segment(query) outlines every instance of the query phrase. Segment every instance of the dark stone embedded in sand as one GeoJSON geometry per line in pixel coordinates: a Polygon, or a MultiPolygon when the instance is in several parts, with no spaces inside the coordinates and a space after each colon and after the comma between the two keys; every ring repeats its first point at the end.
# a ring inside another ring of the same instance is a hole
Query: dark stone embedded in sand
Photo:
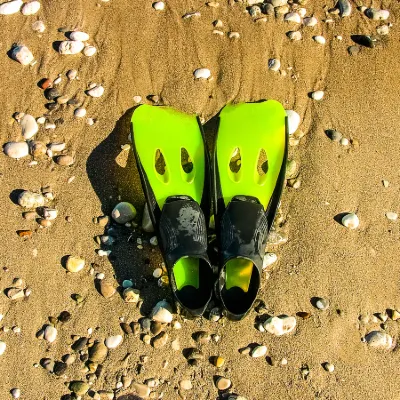
{"type": "Polygon", "coordinates": [[[137,322],[132,322],[131,321],[130,326],[134,335],[138,335],[140,332],[140,324],[137,322]]]}
{"type": "Polygon", "coordinates": [[[74,381],[70,383],[69,387],[72,392],[79,396],[83,396],[87,393],[90,388],[89,384],[82,381],[74,381]]]}
{"type": "Polygon", "coordinates": [[[161,323],[156,321],[152,321],[151,324],[151,332],[153,335],[157,335],[161,332],[163,327],[161,323]]]}
{"type": "Polygon", "coordinates": [[[197,332],[193,335],[196,342],[202,344],[206,344],[210,342],[211,338],[210,334],[204,331],[201,331],[197,332]]]}
{"type": "Polygon", "coordinates": [[[66,363],[58,361],[57,361],[54,366],[53,371],[55,375],[60,376],[64,375],[65,371],[66,373],[67,367],[68,367],[66,363]]]}
{"type": "Polygon", "coordinates": [[[374,38],[368,35],[352,35],[351,38],[356,44],[366,47],[370,48],[374,48],[376,44],[377,40],[374,38]]]}
{"type": "Polygon", "coordinates": [[[53,100],[60,96],[60,94],[56,88],[49,88],[45,90],[45,96],[47,100],[53,100]]]}
{"type": "Polygon", "coordinates": [[[87,344],[88,339],[86,337],[82,337],[73,343],[72,346],[71,346],[74,351],[79,351],[83,349],[87,344]]]}
{"type": "Polygon", "coordinates": [[[59,321],[63,323],[65,323],[71,320],[72,316],[71,315],[68,311],[65,311],[61,312],[58,318],[59,321]]]}
{"type": "Polygon", "coordinates": [[[132,333],[132,329],[130,325],[126,323],[122,323],[120,324],[121,328],[125,334],[130,334],[132,333]]]}

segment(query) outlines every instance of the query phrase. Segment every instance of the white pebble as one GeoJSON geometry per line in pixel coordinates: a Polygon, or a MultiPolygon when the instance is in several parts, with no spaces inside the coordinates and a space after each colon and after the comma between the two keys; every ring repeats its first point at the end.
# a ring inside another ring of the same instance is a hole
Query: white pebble
{"type": "Polygon", "coordinates": [[[77,108],[74,112],[74,116],[78,118],[82,118],[85,117],[87,112],[85,108],[77,108]]]}
{"type": "Polygon", "coordinates": [[[105,344],[108,349],[114,349],[120,345],[122,343],[123,339],[121,335],[115,335],[117,336],[112,336],[105,339],[105,344]]]}
{"type": "Polygon", "coordinates": [[[389,335],[386,333],[382,331],[372,331],[365,336],[365,340],[369,346],[378,349],[389,350],[392,346],[393,342],[393,338],[389,335]]]}
{"type": "Polygon", "coordinates": [[[289,135],[291,135],[295,132],[296,132],[300,124],[301,120],[300,115],[296,112],[292,110],[286,110],[286,114],[288,118],[288,127],[289,135]]]}
{"type": "Polygon", "coordinates": [[[318,22],[317,18],[313,17],[305,17],[303,21],[304,26],[309,27],[314,27],[318,22]]]}
{"type": "Polygon", "coordinates": [[[386,215],[387,218],[392,221],[396,221],[398,218],[398,214],[394,212],[387,212],[386,215]]]}
{"type": "Polygon", "coordinates": [[[150,238],[150,243],[152,246],[156,246],[158,245],[158,241],[157,236],[154,236],[150,238]]]}
{"type": "Polygon", "coordinates": [[[280,69],[281,63],[279,59],[269,59],[268,64],[268,68],[271,70],[276,72],[277,71],[280,69]]]}
{"type": "Polygon", "coordinates": [[[281,336],[288,333],[292,332],[295,328],[297,323],[295,317],[287,316],[283,315],[278,317],[271,317],[266,320],[264,324],[264,327],[268,332],[277,336],[281,336]]]}
{"type": "Polygon", "coordinates": [[[160,1],[153,3],[153,8],[158,11],[161,11],[165,9],[165,3],[161,1],[160,1]]]}
{"type": "Polygon", "coordinates": [[[21,13],[26,16],[32,15],[36,14],[39,10],[41,6],[40,2],[38,1],[30,1],[32,2],[26,3],[24,4],[21,10],[21,13]]]}
{"type": "Polygon", "coordinates": [[[3,150],[6,155],[10,157],[15,159],[19,159],[25,157],[29,155],[29,147],[27,143],[25,142],[9,142],[4,145],[3,150]]]}
{"type": "Polygon", "coordinates": [[[322,100],[324,96],[324,92],[320,90],[318,91],[312,92],[311,96],[314,100],[318,101],[322,100]]]}
{"type": "Polygon", "coordinates": [[[263,259],[263,264],[262,268],[263,270],[267,268],[271,265],[276,262],[278,257],[277,256],[275,253],[266,253],[263,259]]]}
{"type": "Polygon", "coordinates": [[[102,257],[108,256],[107,257],[111,254],[111,250],[105,250],[99,249],[101,250],[98,250],[97,254],[102,257]]]}
{"type": "Polygon", "coordinates": [[[344,38],[340,35],[336,35],[335,37],[338,41],[342,41],[343,39],[344,38]]]}
{"type": "Polygon", "coordinates": [[[359,220],[358,216],[354,213],[347,213],[342,219],[342,225],[350,229],[356,229],[359,225],[359,220]]]}
{"type": "Polygon", "coordinates": [[[96,279],[101,280],[103,280],[105,278],[105,274],[103,273],[97,273],[96,275],[96,279]]]}
{"type": "Polygon", "coordinates": [[[388,35],[389,33],[389,26],[387,25],[384,25],[377,27],[376,30],[379,35],[388,35]]]}
{"type": "Polygon", "coordinates": [[[326,43],[326,39],[322,36],[320,35],[316,35],[318,36],[314,36],[313,39],[316,42],[322,45],[324,45],[326,43]]]}
{"type": "Polygon", "coordinates": [[[90,57],[96,54],[97,52],[97,51],[96,47],[92,46],[93,45],[89,45],[84,48],[83,53],[85,56],[90,57]]]}
{"type": "Polygon", "coordinates": [[[162,323],[169,323],[173,320],[172,310],[171,306],[165,301],[159,301],[153,309],[151,314],[151,318],[155,321],[162,323]]]}
{"type": "Polygon", "coordinates": [[[21,394],[21,390],[18,388],[13,388],[10,392],[13,398],[16,399],[20,398],[21,394]]]}
{"type": "Polygon", "coordinates": [[[300,31],[291,31],[287,33],[288,38],[293,41],[300,41],[302,39],[302,35],[300,31]]]}
{"type": "Polygon", "coordinates": [[[37,122],[34,117],[28,114],[25,114],[19,121],[21,125],[22,131],[22,135],[25,140],[29,140],[30,139],[38,132],[39,128],[37,122]]]}
{"type": "Polygon", "coordinates": [[[138,95],[137,95],[133,97],[133,101],[137,104],[141,103],[142,99],[142,97],[138,95]]]}
{"type": "Polygon", "coordinates": [[[95,121],[93,118],[88,118],[86,121],[86,123],[90,126],[94,125],[95,121]]]}
{"type": "Polygon", "coordinates": [[[3,355],[6,349],[6,343],[2,341],[0,341],[0,356],[3,355]]]}
{"type": "Polygon", "coordinates": [[[267,351],[267,347],[263,345],[259,345],[261,346],[257,346],[252,350],[251,355],[251,357],[256,358],[262,357],[266,355],[267,351]]]}
{"type": "Polygon", "coordinates": [[[38,193],[31,192],[27,190],[24,190],[18,197],[18,203],[21,207],[29,209],[34,208],[40,207],[44,206],[45,202],[45,199],[43,195],[38,193]]]}
{"type": "Polygon", "coordinates": [[[334,365],[328,362],[324,364],[324,368],[326,371],[331,373],[334,372],[334,368],[335,369],[334,365]]]}
{"type": "Polygon", "coordinates": [[[22,45],[20,46],[16,46],[12,49],[11,54],[11,58],[23,65],[29,65],[34,59],[33,55],[29,49],[26,46],[22,45]]]}
{"type": "Polygon", "coordinates": [[[365,13],[367,17],[373,20],[385,20],[389,18],[390,14],[388,10],[384,10],[372,8],[370,8],[366,10],[365,13]]]}
{"type": "Polygon", "coordinates": [[[46,27],[43,21],[37,21],[33,23],[32,26],[33,31],[40,33],[43,33],[45,31],[46,27]]]}
{"type": "Polygon", "coordinates": [[[153,272],[153,277],[157,279],[161,277],[163,273],[162,269],[160,268],[156,268],[153,272]]]}
{"type": "Polygon", "coordinates": [[[338,6],[341,18],[342,17],[347,17],[351,15],[352,7],[349,1],[350,0],[339,0],[338,2],[338,6]]]}
{"type": "Polygon", "coordinates": [[[52,151],[53,152],[60,152],[64,150],[66,146],[67,145],[63,142],[58,142],[60,143],[50,143],[47,145],[48,149],[52,151]]]}
{"type": "Polygon", "coordinates": [[[104,87],[101,85],[97,85],[90,89],[86,92],[87,94],[88,95],[95,98],[101,97],[104,93],[104,87]]]}
{"type": "Polygon", "coordinates": [[[209,69],[205,68],[198,68],[200,69],[196,69],[193,74],[194,74],[195,79],[205,79],[205,80],[209,79],[211,75],[211,71],[209,69]]]}
{"type": "Polygon", "coordinates": [[[285,15],[284,19],[286,22],[290,22],[297,23],[297,24],[301,23],[301,19],[300,15],[296,12],[289,12],[289,13],[285,15]]]}
{"type": "Polygon", "coordinates": [[[229,32],[228,34],[228,38],[231,39],[239,39],[240,37],[240,33],[238,32],[229,32]]]}
{"type": "Polygon", "coordinates": [[[6,2],[0,5],[0,15],[11,15],[16,13],[19,12],[23,4],[23,1],[21,0],[16,0],[12,1],[6,2]]]}
{"type": "Polygon", "coordinates": [[[342,137],[339,142],[341,142],[339,143],[343,146],[348,146],[349,144],[349,140],[346,138],[342,137]]]}
{"type": "Polygon", "coordinates": [[[74,80],[77,76],[77,70],[72,69],[74,70],[69,70],[67,73],[67,78],[70,80],[74,80]]]}
{"type": "Polygon", "coordinates": [[[52,343],[56,340],[57,334],[57,329],[54,327],[50,325],[47,325],[44,331],[44,338],[47,342],[52,343]]]}
{"type": "Polygon", "coordinates": [[[60,54],[65,55],[71,55],[80,53],[83,49],[84,47],[84,43],[80,41],[74,41],[70,40],[72,41],[62,41],[59,46],[58,50],[60,54]]]}
{"type": "Polygon", "coordinates": [[[79,41],[84,42],[88,40],[89,40],[89,36],[87,33],[80,31],[72,31],[69,36],[70,40],[75,41],[79,41]]]}
{"type": "Polygon", "coordinates": [[[53,81],[53,85],[57,85],[61,83],[62,79],[61,76],[59,76],[53,81]]]}

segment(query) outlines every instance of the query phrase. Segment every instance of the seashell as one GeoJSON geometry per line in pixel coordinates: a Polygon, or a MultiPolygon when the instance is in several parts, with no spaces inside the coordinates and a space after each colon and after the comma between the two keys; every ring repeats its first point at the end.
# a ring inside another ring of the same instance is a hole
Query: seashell
{"type": "Polygon", "coordinates": [[[22,129],[22,135],[25,140],[29,140],[30,139],[38,132],[39,128],[37,123],[34,117],[28,114],[25,114],[19,121],[21,125],[22,129]]]}
{"type": "Polygon", "coordinates": [[[194,12],[190,12],[185,14],[182,18],[184,19],[188,19],[194,17],[200,17],[201,15],[202,14],[198,11],[194,12]]]}
{"type": "Polygon", "coordinates": [[[85,117],[85,116],[87,112],[85,108],[77,108],[74,112],[74,116],[78,118],[81,118],[85,117]]]}
{"type": "Polygon", "coordinates": [[[316,92],[312,92],[311,95],[312,99],[317,100],[315,101],[319,101],[322,100],[324,96],[324,92],[322,91],[314,91],[316,92]]]}
{"type": "Polygon", "coordinates": [[[299,8],[297,11],[301,18],[304,18],[306,16],[307,12],[308,11],[304,8],[299,8]]]}
{"type": "Polygon", "coordinates": [[[211,71],[209,69],[205,68],[198,68],[200,69],[196,69],[193,74],[196,80],[197,79],[205,79],[205,80],[209,79],[211,75],[211,71]]]}
{"type": "Polygon", "coordinates": [[[11,52],[11,58],[23,65],[29,65],[34,59],[33,55],[29,49],[25,46],[23,45],[19,46],[14,46],[11,52]]]}
{"type": "Polygon", "coordinates": [[[100,85],[97,85],[87,91],[86,94],[92,97],[96,98],[101,97],[104,93],[104,87],[100,85]]]}
{"type": "Polygon", "coordinates": [[[389,18],[390,14],[388,10],[377,9],[373,8],[369,8],[365,10],[365,15],[369,18],[373,20],[385,20],[389,18]]]}
{"type": "Polygon", "coordinates": [[[77,76],[77,72],[78,74],[77,70],[72,69],[74,70],[69,70],[67,73],[67,78],[70,80],[74,80],[77,76]]]}
{"type": "Polygon", "coordinates": [[[45,329],[44,330],[44,338],[47,342],[52,343],[56,340],[57,334],[58,333],[56,328],[55,327],[51,325],[47,325],[45,329]]]}
{"type": "Polygon", "coordinates": [[[326,43],[326,39],[322,36],[320,35],[316,35],[318,36],[314,36],[313,39],[316,42],[322,45],[324,45],[326,43]]]}
{"type": "Polygon", "coordinates": [[[84,47],[84,43],[80,41],[74,41],[70,40],[72,41],[62,41],[59,46],[58,50],[60,54],[65,55],[71,55],[80,53],[83,49],[84,47]]]}
{"type": "Polygon", "coordinates": [[[46,27],[43,21],[37,21],[32,24],[32,28],[35,32],[42,33],[45,31],[46,27]]]}
{"type": "Polygon", "coordinates": [[[41,211],[41,216],[45,219],[50,221],[56,219],[58,215],[58,210],[52,208],[44,207],[41,211]]]}
{"type": "Polygon", "coordinates": [[[123,292],[123,297],[125,302],[130,303],[136,303],[139,301],[140,297],[140,291],[131,287],[127,287],[123,292]]]}
{"type": "Polygon", "coordinates": [[[277,72],[280,69],[281,63],[279,59],[269,59],[268,64],[268,68],[273,71],[277,72]]]}
{"type": "Polygon", "coordinates": [[[301,19],[300,15],[296,12],[291,12],[287,14],[286,14],[284,18],[285,21],[287,22],[291,22],[299,24],[301,23],[301,19]]]}
{"type": "Polygon", "coordinates": [[[277,336],[281,336],[287,334],[291,332],[295,329],[296,325],[296,318],[284,315],[277,317],[271,317],[267,319],[263,325],[266,331],[277,336]]]}
{"type": "Polygon", "coordinates": [[[109,349],[114,349],[116,348],[122,343],[123,339],[121,335],[117,335],[115,336],[111,336],[106,339],[105,340],[105,346],[109,349]]]}
{"type": "Polygon", "coordinates": [[[287,33],[288,38],[293,41],[298,41],[302,39],[302,35],[300,31],[291,31],[287,33]]]}
{"type": "Polygon", "coordinates": [[[262,269],[265,270],[270,266],[276,262],[278,258],[276,254],[274,253],[267,253],[264,255],[262,269]]]}
{"type": "Polygon", "coordinates": [[[358,216],[354,213],[348,213],[343,217],[341,223],[342,221],[343,226],[344,226],[350,229],[356,229],[359,225],[359,220],[358,216]]]}
{"type": "Polygon", "coordinates": [[[240,36],[239,32],[229,32],[228,34],[228,38],[231,39],[239,39],[240,37],[240,36]]]}
{"type": "Polygon", "coordinates": [[[378,349],[389,350],[392,346],[393,342],[393,338],[389,335],[386,333],[382,331],[372,331],[365,336],[365,340],[367,344],[371,347],[378,349]]]}
{"type": "Polygon", "coordinates": [[[6,349],[6,343],[2,341],[0,341],[0,356],[3,355],[6,349]]]}
{"type": "Polygon", "coordinates": [[[14,0],[1,4],[0,7],[0,15],[11,15],[16,13],[19,12],[23,4],[23,1],[21,0],[14,0]]]}
{"type": "Polygon", "coordinates": [[[48,149],[52,151],[53,152],[60,152],[64,150],[66,146],[66,144],[62,142],[58,143],[51,143],[47,145],[48,149]]]}
{"type": "Polygon", "coordinates": [[[350,0],[338,0],[337,6],[339,9],[339,13],[341,17],[346,17],[350,16],[352,11],[352,7],[349,1],[350,0]]]}
{"type": "Polygon", "coordinates": [[[84,42],[88,40],[89,40],[89,34],[86,33],[81,31],[74,31],[69,34],[69,39],[73,41],[80,41],[84,42]]]}
{"type": "Polygon", "coordinates": [[[32,15],[36,14],[39,10],[41,6],[40,2],[38,1],[32,1],[27,3],[26,3],[22,6],[21,13],[26,16],[32,15]]]}
{"type": "Polygon", "coordinates": [[[21,207],[30,209],[44,206],[45,202],[45,200],[44,195],[25,190],[18,197],[18,203],[21,207]]]}
{"type": "Polygon", "coordinates": [[[256,358],[262,357],[266,355],[267,351],[267,347],[263,345],[258,345],[260,346],[256,346],[251,352],[251,357],[256,358]]]}
{"type": "Polygon", "coordinates": [[[87,45],[83,50],[83,54],[88,57],[90,57],[96,54],[97,52],[97,48],[91,45],[87,45]]]}
{"type": "Polygon", "coordinates": [[[165,3],[161,1],[156,1],[158,2],[153,3],[153,5],[152,5],[155,10],[159,11],[163,11],[165,8],[165,3]]]}
{"type": "Polygon", "coordinates": [[[295,132],[296,132],[300,124],[301,120],[301,119],[298,113],[292,110],[286,110],[286,114],[288,119],[288,129],[289,135],[291,135],[295,132]]]}
{"type": "Polygon", "coordinates": [[[172,313],[172,309],[168,302],[164,301],[159,301],[153,309],[151,314],[151,318],[155,321],[162,323],[169,323],[172,321],[173,317],[172,313]]]}
{"type": "Polygon", "coordinates": [[[29,147],[27,143],[25,142],[9,142],[5,144],[3,148],[3,152],[8,156],[15,159],[19,159],[25,157],[29,155],[29,147]]]}
{"type": "Polygon", "coordinates": [[[392,221],[396,221],[398,218],[398,214],[394,212],[386,212],[386,215],[387,219],[391,220],[392,221]]]}
{"type": "Polygon", "coordinates": [[[318,22],[317,18],[313,17],[305,17],[303,21],[304,26],[308,27],[312,27],[316,26],[318,22]]]}
{"type": "Polygon", "coordinates": [[[82,259],[78,257],[72,256],[68,256],[66,263],[66,269],[70,272],[75,273],[80,271],[84,268],[85,264],[85,260],[82,259]]]}

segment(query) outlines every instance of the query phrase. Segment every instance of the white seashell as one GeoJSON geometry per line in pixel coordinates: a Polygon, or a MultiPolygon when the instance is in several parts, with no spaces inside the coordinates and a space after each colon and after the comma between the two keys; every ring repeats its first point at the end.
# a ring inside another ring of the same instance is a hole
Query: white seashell
{"type": "Polygon", "coordinates": [[[23,6],[21,10],[21,13],[26,16],[32,15],[36,14],[39,10],[41,6],[40,2],[38,1],[31,1],[33,2],[25,3],[23,6]]]}
{"type": "Polygon", "coordinates": [[[81,52],[82,51],[84,47],[84,43],[80,41],[62,41],[59,46],[58,50],[60,54],[67,55],[77,54],[81,52]]]}
{"type": "Polygon", "coordinates": [[[385,20],[389,18],[390,14],[388,10],[384,10],[372,8],[368,8],[365,12],[365,15],[369,18],[373,20],[385,20]]]}
{"type": "Polygon", "coordinates": [[[89,45],[84,48],[83,53],[85,56],[90,57],[97,53],[97,51],[96,47],[89,45]]]}
{"type": "Polygon", "coordinates": [[[267,268],[276,262],[278,258],[276,254],[274,253],[266,253],[263,259],[263,264],[262,268],[263,270],[267,268]]]}
{"type": "Polygon", "coordinates": [[[42,33],[45,31],[46,27],[43,21],[37,21],[32,24],[32,28],[35,32],[42,33]]]}
{"type": "Polygon", "coordinates": [[[350,229],[356,229],[359,225],[359,220],[358,216],[354,213],[347,213],[342,219],[342,225],[350,229]]]}
{"type": "Polygon", "coordinates": [[[314,36],[313,39],[316,42],[322,45],[324,45],[326,43],[326,39],[322,36],[320,35],[316,35],[318,36],[314,36]]]}
{"type": "Polygon", "coordinates": [[[307,12],[308,11],[304,8],[299,8],[297,11],[301,18],[304,18],[306,16],[307,12]]]}
{"type": "Polygon", "coordinates": [[[67,73],[67,78],[70,80],[74,80],[77,76],[77,72],[78,74],[77,70],[72,69],[74,70],[69,70],[67,73]]]}
{"type": "Polygon", "coordinates": [[[296,132],[300,124],[301,120],[300,115],[296,112],[292,110],[286,110],[286,114],[288,118],[288,127],[289,135],[291,135],[295,132],[296,132]]]}
{"type": "Polygon", "coordinates": [[[281,63],[279,59],[269,59],[268,64],[268,68],[271,70],[276,72],[277,71],[280,69],[281,63]]]}
{"type": "Polygon", "coordinates": [[[299,24],[301,23],[301,19],[300,15],[296,12],[290,12],[285,15],[284,20],[287,22],[291,22],[299,24]]]}
{"type": "Polygon", "coordinates": [[[48,149],[52,151],[53,152],[59,152],[63,151],[66,147],[66,144],[64,142],[60,142],[58,143],[51,143],[47,145],[48,149]]]}
{"type": "Polygon", "coordinates": [[[30,139],[38,132],[39,128],[37,122],[34,117],[26,113],[20,121],[21,126],[22,130],[22,135],[25,140],[29,140],[30,139]]]}
{"type": "Polygon", "coordinates": [[[324,368],[326,371],[331,373],[334,372],[334,368],[335,369],[334,365],[328,362],[324,364],[324,368]]]}
{"type": "Polygon", "coordinates": [[[0,15],[10,15],[19,12],[23,4],[23,1],[21,0],[13,0],[15,1],[11,1],[4,3],[3,2],[0,6],[0,15]]]}
{"type": "Polygon", "coordinates": [[[304,26],[308,27],[312,27],[316,26],[318,22],[317,18],[313,17],[305,17],[303,21],[304,26]]]}
{"type": "Polygon", "coordinates": [[[80,41],[84,42],[88,40],[89,40],[90,35],[86,33],[81,31],[74,31],[69,34],[69,36],[70,40],[75,41],[80,41]]]}
{"type": "Polygon", "coordinates": [[[3,355],[6,349],[6,343],[2,341],[0,341],[0,356],[3,355]]]}
{"type": "Polygon", "coordinates": [[[349,144],[349,140],[346,138],[342,137],[339,142],[341,142],[339,143],[343,146],[348,146],[349,144]]]}
{"type": "Polygon", "coordinates": [[[302,39],[302,35],[300,31],[291,31],[287,33],[288,38],[293,41],[298,41],[302,39]]]}
{"type": "Polygon", "coordinates": [[[21,394],[21,390],[18,388],[13,388],[10,392],[13,398],[16,399],[20,398],[21,394]]]}
{"type": "Polygon", "coordinates": [[[387,25],[384,25],[377,27],[376,30],[379,35],[388,35],[389,33],[389,26],[387,25]]]}
{"type": "Polygon", "coordinates": [[[389,350],[392,346],[393,342],[393,338],[389,335],[386,333],[382,331],[372,331],[365,336],[365,340],[369,346],[378,349],[389,350]]]}
{"type": "Polygon", "coordinates": [[[163,273],[162,269],[160,268],[156,268],[153,272],[153,277],[157,279],[161,277],[163,273]]]}
{"type": "Polygon", "coordinates": [[[342,17],[346,17],[350,16],[352,9],[351,5],[349,1],[350,0],[339,0],[338,2],[338,6],[341,18],[342,17]]]}
{"type": "Polygon", "coordinates": [[[96,86],[90,89],[86,92],[87,94],[88,95],[95,98],[101,97],[104,93],[104,87],[100,85],[96,85],[96,86]]]}
{"type": "Polygon", "coordinates": [[[133,97],[133,101],[137,104],[141,103],[142,99],[142,97],[138,95],[133,97]]]}
{"type": "Polygon", "coordinates": [[[61,83],[62,79],[61,76],[59,76],[53,81],[53,85],[57,85],[61,83]]]}
{"type": "Polygon", "coordinates": [[[196,69],[193,74],[194,74],[195,79],[205,79],[205,80],[209,79],[211,75],[211,71],[209,69],[205,68],[198,68],[200,69],[196,69]]]}
{"type": "Polygon", "coordinates": [[[45,200],[44,196],[41,194],[36,193],[25,190],[18,197],[18,204],[23,207],[28,209],[40,207],[44,206],[45,200]]]}
{"type": "Polygon", "coordinates": [[[85,116],[87,112],[85,108],[77,108],[74,112],[74,116],[78,118],[81,118],[85,117],[85,116]]]}
{"type": "Polygon", "coordinates": [[[316,92],[312,92],[311,96],[314,100],[318,101],[322,100],[324,96],[324,92],[322,91],[314,91],[316,92]]]}
{"type": "Polygon", "coordinates": [[[152,3],[154,4],[152,5],[155,10],[160,11],[164,10],[165,8],[165,3],[161,1],[157,1],[159,2],[152,3]]]}
{"type": "Polygon", "coordinates": [[[52,130],[56,129],[56,127],[55,123],[50,122],[46,122],[44,126],[45,129],[48,130],[52,130]]]}
{"type": "Polygon", "coordinates": [[[9,142],[4,145],[3,150],[6,155],[10,157],[15,159],[19,159],[25,157],[29,155],[29,147],[27,143],[25,142],[9,142]]]}
{"type": "Polygon", "coordinates": [[[266,355],[267,351],[267,347],[262,345],[258,346],[257,346],[252,350],[251,355],[251,357],[256,358],[262,357],[266,355]]]}
{"type": "Polygon", "coordinates": [[[228,35],[229,39],[239,39],[240,37],[240,36],[239,32],[229,32],[228,35]]]}
{"type": "Polygon", "coordinates": [[[386,215],[387,218],[392,221],[396,221],[398,218],[398,214],[394,212],[387,212],[386,215]]]}
{"type": "Polygon", "coordinates": [[[284,316],[275,317],[271,317],[264,322],[264,327],[268,332],[277,336],[281,336],[287,334],[291,332],[295,329],[296,325],[296,317],[284,316]]]}
{"type": "Polygon", "coordinates": [[[47,325],[44,331],[44,338],[47,342],[52,343],[56,340],[57,334],[57,329],[54,327],[50,325],[47,325]]]}
{"type": "Polygon", "coordinates": [[[24,45],[20,46],[16,46],[12,49],[11,54],[11,58],[23,65],[27,65],[31,63],[34,59],[33,55],[29,49],[25,46],[24,45]]]}
{"type": "Polygon", "coordinates": [[[150,317],[155,321],[162,323],[169,323],[173,320],[172,310],[171,306],[165,301],[159,301],[153,309],[150,317]]]}
{"type": "Polygon", "coordinates": [[[108,349],[114,349],[116,348],[122,343],[123,339],[121,335],[115,335],[117,336],[112,336],[105,339],[105,344],[108,349]]]}
{"type": "Polygon", "coordinates": [[[50,208],[45,207],[42,211],[42,215],[44,219],[49,220],[51,221],[56,219],[58,215],[58,210],[50,208]]]}

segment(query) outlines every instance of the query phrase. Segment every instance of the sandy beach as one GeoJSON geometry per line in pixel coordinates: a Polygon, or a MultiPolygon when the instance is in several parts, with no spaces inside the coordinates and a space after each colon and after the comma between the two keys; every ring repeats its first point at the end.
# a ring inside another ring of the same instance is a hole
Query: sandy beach
{"type": "Polygon", "coordinates": [[[23,113],[44,119],[33,139],[47,146],[41,155],[16,159],[0,154],[1,251],[0,256],[0,341],[7,345],[0,357],[0,399],[20,398],[25,400],[112,399],[245,399],[249,400],[376,399],[398,399],[399,323],[393,311],[400,311],[399,221],[387,214],[400,212],[399,119],[400,5],[398,1],[351,1],[351,16],[340,17],[333,1],[291,1],[284,15],[267,15],[265,4],[220,0],[218,5],[197,1],[165,0],[164,10],[156,10],[152,1],[42,0],[40,10],[33,15],[0,15],[3,29],[0,41],[1,144],[26,141],[14,113],[23,113]],[[275,227],[286,243],[267,246],[279,259],[265,271],[255,310],[239,323],[224,318],[187,320],[174,313],[173,322],[161,328],[169,335],[166,344],[158,348],[144,342],[145,329],[136,323],[137,333],[125,333],[120,326],[148,317],[156,303],[164,299],[174,304],[169,286],[161,287],[152,273],[163,265],[159,248],[149,243],[154,235],[141,230],[144,198],[128,135],[136,95],[141,97],[140,103],[166,105],[200,116],[210,148],[215,140],[217,115],[225,104],[273,99],[299,114],[301,122],[291,141],[288,159],[297,161],[296,186],[284,188],[280,218],[275,227]],[[17,203],[22,190],[47,194],[46,205],[59,211],[48,227],[22,217],[26,210],[17,203]],[[64,55],[56,51],[72,30],[86,32],[97,53],[89,57],[81,53],[64,55]],[[138,212],[130,227],[99,223],[98,217],[108,216],[119,201],[131,202],[138,212]],[[259,322],[282,314],[296,317],[296,330],[280,337],[259,330],[259,322]],[[120,334],[124,340],[114,349],[109,349],[104,361],[88,367],[91,345],[120,334]],[[36,62],[23,65],[9,57],[13,44],[28,46],[36,62]],[[134,288],[140,290],[140,303],[126,303],[121,295],[124,280],[131,280],[134,288]],[[80,272],[67,273],[64,262],[69,254],[86,261],[80,272]],[[390,344],[375,347],[364,338],[376,330],[390,337],[390,344]],[[357,215],[361,224],[354,231],[342,225],[341,216],[351,212],[357,215]],[[112,226],[117,241],[111,246],[100,246],[96,239],[112,226]],[[388,20],[372,20],[361,7],[389,10],[388,20]],[[46,99],[41,85],[46,78],[58,92],[55,101],[46,99]],[[69,389],[72,381],[86,383],[89,389],[80,398],[69,389]],[[98,290],[102,280],[119,290],[107,299],[98,290]],[[197,68],[209,68],[211,79],[195,80],[193,73],[197,68]],[[47,326],[56,327],[57,337],[51,344],[42,337],[47,326]],[[301,13],[306,12],[299,23],[284,21],[288,12],[301,13]],[[96,98],[86,94],[94,84],[103,86],[104,94],[96,98]],[[193,366],[187,359],[189,349],[198,348],[201,355],[193,366]],[[56,156],[65,154],[73,157],[72,165],[58,165],[56,156]],[[45,153],[51,143],[65,143],[65,151],[45,153]],[[265,357],[251,357],[254,346],[267,346],[265,357]],[[313,306],[316,296],[330,303],[325,311],[313,306]],[[89,340],[78,352],[70,348],[81,336],[89,340]],[[26,289],[16,300],[7,296],[9,288],[26,289]],[[230,385],[225,391],[217,388],[218,377],[228,378],[230,385]],[[329,130],[338,131],[348,143],[329,139],[329,130]],[[280,60],[278,72],[267,68],[270,58],[280,60]],[[303,18],[315,16],[317,25],[304,27],[303,18]],[[287,32],[301,31],[301,40],[289,40],[287,32]],[[46,30],[37,33],[31,25],[42,20],[46,30]],[[195,340],[198,331],[208,332],[203,344],[195,340]],[[218,355],[226,362],[218,369],[212,362],[218,355]],[[311,98],[314,91],[325,92],[320,102],[311,98]],[[78,107],[87,110],[84,118],[73,115],[78,107]],[[77,359],[68,366],[64,359],[68,353],[77,359]],[[66,74],[75,69],[78,77],[70,81],[66,74]],[[324,36],[326,44],[317,43],[312,37],[324,36]],[[61,95],[71,104],[56,103],[61,95]],[[353,35],[366,35],[356,44],[353,35]],[[326,371],[326,362],[334,366],[333,372],[326,371]],[[181,18],[192,11],[199,13],[189,18],[181,18]],[[99,249],[112,251],[102,257],[99,249]],[[22,238],[17,232],[22,230],[29,232],[22,238]],[[234,31],[239,37],[228,37],[234,31]]]}

